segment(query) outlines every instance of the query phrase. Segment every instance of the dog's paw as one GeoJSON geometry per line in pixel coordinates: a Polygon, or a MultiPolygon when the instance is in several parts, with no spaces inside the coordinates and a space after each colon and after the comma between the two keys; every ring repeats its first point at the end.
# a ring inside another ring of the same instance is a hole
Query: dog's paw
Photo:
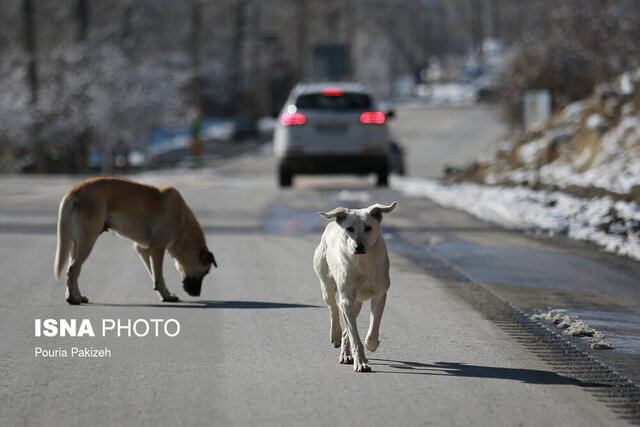
{"type": "Polygon", "coordinates": [[[89,303],[89,301],[87,297],[85,296],[81,296],[81,298],[80,298],[82,303],[89,303]]]}
{"type": "Polygon", "coordinates": [[[338,329],[339,330],[336,330],[332,331],[331,338],[331,343],[335,349],[341,347],[342,333],[342,331],[338,329]]]}
{"type": "Polygon", "coordinates": [[[380,341],[367,338],[365,341],[365,345],[368,350],[372,352],[375,352],[377,349],[380,343],[380,341]]]}
{"type": "Polygon", "coordinates": [[[71,305],[79,305],[83,302],[82,297],[68,296],[66,299],[67,303],[71,305]]]}
{"type": "Polygon", "coordinates": [[[371,372],[371,368],[368,363],[364,362],[358,362],[354,363],[354,371],[357,372],[371,372]]]}
{"type": "Polygon", "coordinates": [[[162,297],[162,301],[165,302],[179,302],[180,300],[176,295],[171,293],[171,294],[162,297]]]}
{"type": "Polygon", "coordinates": [[[339,363],[342,364],[353,364],[353,358],[351,355],[341,354],[339,359],[339,363]]]}

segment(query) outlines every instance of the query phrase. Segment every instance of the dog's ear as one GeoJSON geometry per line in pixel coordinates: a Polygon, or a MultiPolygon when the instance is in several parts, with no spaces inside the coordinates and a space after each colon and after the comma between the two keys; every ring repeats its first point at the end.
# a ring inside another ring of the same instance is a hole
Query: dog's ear
{"type": "Polygon", "coordinates": [[[326,219],[330,219],[335,218],[338,223],[342,222],[347,216],[348,214],[348,209],[340,207],[339,207],[327,212],[318,212],[318,214],[326,219]]]}
{"type": "Polygon", "coordinates": [[[375,218],[379,221],[382,221],[383,212],[385,214],[391,212],[396,206],[398,201],[394,201],[391,205],[387,206],[379,204],[372,205],[368,209],[369,214],[375,218]]]}
{"type": "Polygon", "coordinates": [[[214,256],[213,253],[205,249],[204,249],[200,251],[200,258],[204,265],[205,264],[213,264],[216,268],[218,267],[214,256]]]}

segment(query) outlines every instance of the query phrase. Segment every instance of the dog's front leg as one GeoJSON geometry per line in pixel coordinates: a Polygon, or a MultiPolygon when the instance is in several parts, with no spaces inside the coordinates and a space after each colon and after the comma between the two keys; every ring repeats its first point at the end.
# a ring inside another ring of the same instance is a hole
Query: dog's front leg
{"type": "MultiPolygon", "coordinates": [[[[345,329],[342,332],[341,347],[339,361],[339,363],[344,364],[353,364],[353,359],[350,346],[348,334],[348,329],[345,325],[345,329]]],[[[346,316],[345,318],[344,314],[342,317],[346,326],[347,323],[346,316]]]]}
{"type": "MultiPolygon", "coordinates": [[[[345,325],[345,329],[342,331],[341,348],[339,362],[342,364],[353,364],[353,358],[349,338],[348,329],[345,325]]],[[[362,306],[362,302],[357,300],[354,302],[355,308],[355,317],[357,318],[360,312],[362,306]]],[[[343,315],[342,318],[346,326],[347,322],[346,317],[343,315]]]]}
{"type": "Polygon", "coordinates": [[[354,371],[359,372],[370,372],[371,370],[364,353],[364,347],[359,337],[357,329],[357,324],[356,320],[358,311],[358,306],[361,305],[354,297],[343,297],[341,294],[340,306],[346,325],[351,353],[352,351],[354,371]]]}
{"type": "Polygon", "coordinates": [[[150,248],[148,251],[151,262],[151,272],[154,283],[154,289],[159,295],[163,302],[175,302],[179,301],[179,298],[168,290],[164,281],[162,267],[163,269],[163,261],[165,249],[163,248],[150,248]]]}
{"type": "Polygon", "coordinates": [[[366,348],[375,353],[379,345],[379,329],[382,316],[386,301],[386,293],[382,295],[371,299],[370,326],[365,341],[366,348]]]}

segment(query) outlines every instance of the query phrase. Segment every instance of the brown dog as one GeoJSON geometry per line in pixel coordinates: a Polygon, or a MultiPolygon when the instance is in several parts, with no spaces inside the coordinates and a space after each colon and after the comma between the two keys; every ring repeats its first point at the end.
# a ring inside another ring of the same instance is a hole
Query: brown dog
{"type": "Polygon", "coordinates": [[[193,214],[177,190],[172,187],[158,188],[119,178],[93,178],[80,183],[64,196],[59,207],[57,251],[54,268],[55,277],[59,278],[68,260],[66,301],[70,304],[87,303],[88,299],[79,292],[78,279],[82,265],[89,255],[98,236],[106,230],[135,241],[134,245],[154,282],[154,288],[165,303],[179,301],[178,297],[167,289],[162,272],[165,248],[174,259],[176,266],[182,277],[184,290],[191,296],[199,296],[203,278],[209,271],[212,264],[217,267],[214,256],[207,248],[203,231],[193,214]]]}

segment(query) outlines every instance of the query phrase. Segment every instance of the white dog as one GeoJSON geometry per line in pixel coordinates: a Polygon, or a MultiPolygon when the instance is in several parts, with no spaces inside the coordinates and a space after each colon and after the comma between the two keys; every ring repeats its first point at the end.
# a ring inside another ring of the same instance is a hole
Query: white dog
{"type": "Polygon", "coordinates": [[[386,300],[386,293],[390,286],[388,253],[380,229],[382,214],[391,212],[398,203],[394,202],[389,206],[377,204],[364,209],[351,210],[344,208],[337,208],[325,213],[319,212],[321,216],[327,219],[336,218],[336,221],[328,224],[314,255],[314,269],[320,280],[324,300],[329,308],[331,320],[331,343],[336,347],[341,346],[340,363],[347,364],[353,363],[354,371],[361,372],[371,372],[357,329],[356,319],[361,309],[363,301],[371,299],[371,311],[369,328],[365,341],[366,347],[373,352],[379,347],[379,327],[386,300]],[[339,311],[345,323],[345,332],[341,330],[339,311]],[[339,306],[336,302],[336,291],[339,295],[339,306]]]}

